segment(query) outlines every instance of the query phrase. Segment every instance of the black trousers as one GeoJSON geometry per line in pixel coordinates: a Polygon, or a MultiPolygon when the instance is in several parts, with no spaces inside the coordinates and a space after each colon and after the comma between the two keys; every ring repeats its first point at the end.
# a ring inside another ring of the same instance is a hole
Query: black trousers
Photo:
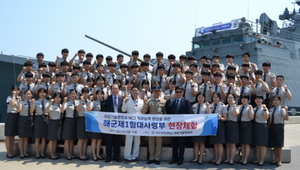
{"type": "Polygon", "coordinates": [[[112,156],[112,149],[114,146],[114,157],[119,157],[120,153],[120,148],[121,136],[119,135],[106,134],[106,155],[108,156],[112,156]]]}
{"type": "Polygon", "coordinates": [[[175,159],[179,161],[183,161],[184,160],[183,155],[184,157],[185,145],[185,137],[172,137],[172,159],[175,159]],[[178,148],[179,150],[179,156],[178,153],[178,148]]]}

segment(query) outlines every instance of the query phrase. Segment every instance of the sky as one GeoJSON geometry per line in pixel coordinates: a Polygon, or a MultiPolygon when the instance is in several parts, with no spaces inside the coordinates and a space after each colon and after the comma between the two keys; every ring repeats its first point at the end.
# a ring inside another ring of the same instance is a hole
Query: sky
{"type": "MultiPolygon", "coordinates": [[[[128,53],[137,49],[140,53],[140,58],[147,53],[154,59],[157,51],[163,52],[166,58],[170,53],[178,57],[186,52],[191,50],[192,45],[191,41],[195,33],[196,28],[204,26],[209,26],[215,23],[232,21],[230,20],[244,17],[249,20],[254,21],[259,18],[260,14],[264,12],[273,20],[277,21],[279,28],[283,23],[277,17],[282,13],[287,6],[290,12],[294,9],[293,0],[223,0],[208,1],[200,0],[91,0],[45,0],[41,1],[35,0],[0,0],[0,50],[2,54],[21,56],[28,56],[34,58],[38,52],[43,52],[45,56],[45,60],[54,61],[60,55],[63,48],[69,48],[69,58],[73,57],[76,52],[80,49],[84,49],[87,53],[91,52],[95,57],[98,53],[106,56],[110,55],[115,59],[119,52],[115,51],[86,38],[85,35],[88,35],[122,50],[128,53]]],[[[127,56],[124,61],[128,61],[127,56]]],[[[299,9],[297,5],[295,9],[299,9]]]]}

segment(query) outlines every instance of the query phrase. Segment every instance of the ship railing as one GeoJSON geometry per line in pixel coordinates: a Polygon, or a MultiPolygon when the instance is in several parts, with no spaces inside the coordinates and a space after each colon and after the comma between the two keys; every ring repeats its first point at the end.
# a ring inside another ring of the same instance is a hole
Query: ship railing
{"type": "Polygon", "coordinates": [[[248,20],[245,21],[250,25],[250,29],[255,32],[258,33],[260,33],[261,26],[258,22],[258,18],[256,22],[255,22],[248,20]]]}

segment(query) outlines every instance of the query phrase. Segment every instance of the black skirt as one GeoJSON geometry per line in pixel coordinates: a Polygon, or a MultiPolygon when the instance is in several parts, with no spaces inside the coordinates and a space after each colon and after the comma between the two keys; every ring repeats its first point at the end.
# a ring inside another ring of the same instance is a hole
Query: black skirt
{"type": "Polygon", "coordinates": [[[218,120],[218,127],[216,136],[210,136],[209,138],[209,142],[213,144],[218,143],[225,143],[225,126],[224,121],[218,120]]]}
{"type": "Polygon", "coordinates": [[[225,122],[225,139],[226,143],[229,143],[234,144],[239,143],[239,127],[237,122],[232,121],[229,121],[225,122]]]}
{"type": "Polygon", "coordinates": [[[32,125],[34,124],[32,124],[30,119],[29,121],[27,116],[20,116],[19,119],[19,123],[18,130],[19,138],[25,138],[32,137],[33,130],[33,126],[32,125]]]}
{"type": "Polygon", "coordinates": [[[65,119],[63,127],[62,138],[65,140],[76,140],[76,129],[77,119],[75,118],[65,118],[65,119]]]}
{"type": "Polygon", "coordinates": [[[18,135],[18,117],[19,117],[17,113],[7,113],[6,119],[5,122],[5,136],[14,136],[18,135]]]}
{"type": "Polygon", "coordinates": [[[42,116],[36,116],[34,122],[34,137],[37,138],[45,138],[47,137],[48,129],[48,125],[47,123],[42,116]]]}
{"type": "Polygon", "coordinates": [[[270,124],[269,129],[269,145],[267,146],[272,147],[283,147],[284,145],[284,125],[282,124],[270,124]]]}
{"type": "Polygon", "coordinates": [[[89,133],[91,134],[91,139],[103,139],[104,138],[104,134],[102,133],[98,133],[93,132],[89,133]]]}
{"type": "Polygon", "coordinates": [[[252,144],[252,138],[253,134],[252,127],[252,122],[250,121],[248,122],[239,122],[239,141],[240,139],[239,143],[242,144],[252,144]]]}
{"type": "Polygon", "coordinates": [[[61,132],[61,121],[59,120],[50,120],[49,123],[48,129],[47,140],[52,141],[56,141],[60,140],[61,132]]]}
{"type": "Polygon", "coordinates": [[[268,144],[268,128],[266,123],[254,123],[253,126],[253,145],[258,146],[267,146],[268,144]]]}
{"type": "Polygon", "coordinates": [[[85,117],[79,117],[77,123],[77,139],[88,139],[89,136],[87,135],[89,134],[86,130],[85,121],[85,117]]]}
{"type": "Polygon", "coordinates": [[[206,136],[192,136],[192,142],[203,143],[207,142],[206,141],[206,136]]]}

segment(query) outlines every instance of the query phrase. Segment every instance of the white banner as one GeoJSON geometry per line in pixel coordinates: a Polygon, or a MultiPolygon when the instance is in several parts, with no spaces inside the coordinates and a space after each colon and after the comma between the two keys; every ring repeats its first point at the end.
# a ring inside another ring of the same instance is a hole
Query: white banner
{"type": "Polygon", "coordinates": [[[89,111],[85,113],[86,117],[86,130],[92,132],[124,135],[145,136],[197,136],[216,135],[217,128],[218,124],[218,119],[217,114],[147,114],[125,113],[103,112],[93,111],[89,111]]]}

